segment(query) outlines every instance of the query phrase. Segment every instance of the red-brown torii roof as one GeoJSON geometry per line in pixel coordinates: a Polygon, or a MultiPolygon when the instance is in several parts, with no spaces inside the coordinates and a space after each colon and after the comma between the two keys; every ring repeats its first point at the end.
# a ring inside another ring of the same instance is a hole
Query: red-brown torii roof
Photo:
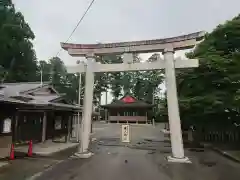
{"type": "Polygon", "coordinates": [[[169,38],[159,39],[146,40],[138,41],[119,42],[113,43],[106,43],[88,44],[83,44],[65,43],[61,42],[61,46],[64,50],[73,49],[99,49],[104,48],[123,47],[136,46],[145,45],[162,44],[183,41],[191,39],[201,39],[204,37],[204,33],[203,31],[199,31],[199,32],[192,33],[185,35],[178,36],[169,38]]]}

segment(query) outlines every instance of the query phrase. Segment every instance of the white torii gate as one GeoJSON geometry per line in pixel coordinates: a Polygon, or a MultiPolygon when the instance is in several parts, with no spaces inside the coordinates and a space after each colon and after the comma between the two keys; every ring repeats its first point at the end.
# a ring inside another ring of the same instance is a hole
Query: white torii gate
{"type": "Polygon", "coordinates": [[[93,96],[94,74],[96,72],[108,72],[131,71],[142,71],[160,69],[165,69],[166,82],[167,92],[168,114],[169,119],[172,151],[172,156],[167,157],[169,161],[176,162],[190,162],[188,158],[184,156],[180,117],[178,103],[175,72],[175,68],[183,68],[198,67],[198,59],[185,60],[179,59],[174,59],[174,51],[179,50],[192,48],[197,44],[199,40],[202,40],[204,36],[204,32],[199,32],[172,38],[129,42],[99,44],[77,44],[61,43],[62,48],[68,51],[71,56],[84,56],[87,60],[87,68],[82,65],[67,67],[69,73],[79,73],[86,72],[86,80],[83,109],[83,117],[81,137],[81,150],[79,157],[86,158],[92,156],[88,149],[90,137],[92,106],[93,96]],[[133,63],[133,57],[132,53],[144,53],[146,52],[162,52],[164,56],[164,60],[159,59],[155,62],[133,63]],[[95,62],[94,55],[103,55],[106,54],[123,54],[123,64],[103,64],[95,62]]]}

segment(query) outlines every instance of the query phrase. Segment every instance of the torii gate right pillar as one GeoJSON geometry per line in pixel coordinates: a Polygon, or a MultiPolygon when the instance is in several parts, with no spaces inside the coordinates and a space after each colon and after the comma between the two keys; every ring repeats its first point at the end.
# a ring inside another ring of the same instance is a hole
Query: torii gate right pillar
{"type": "Polygon", "coordinates": [[[174,50],[171,46],[170,48],[166,48],[163,53],[164,57],[165,65],[165,73],[166,79],[165,77],[166,82],[167,94],[168,114],[170,129],[170,134],[172,150],[172,157],[168,157],[168,160],[176,162],[177,161],[183,161],[183,160],[187,162],[189,161],[184,155],[183,143],[182,136],[181,126],[179,108],[177,94],[176,80],[175,71],[174,54],[174,50]]]}

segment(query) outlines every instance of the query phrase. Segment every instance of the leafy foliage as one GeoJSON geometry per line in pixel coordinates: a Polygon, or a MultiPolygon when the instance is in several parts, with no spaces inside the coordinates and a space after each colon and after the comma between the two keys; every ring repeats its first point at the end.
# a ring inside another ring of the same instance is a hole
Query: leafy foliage
{"type": "MultiPolygon", "coordinates": [[[[157,94],[160,90],[159,85],[162,83],[163,79],[162,71],[157,70],[155,71],[147,71],[125,72],[120,72],[108,73],[105,83],[109,83],[109,88],[110,88],[115,99],[117,99],[122,95],[128,92],[132,93],[136,98],[141,99],[147,101],[151,103],[154,97],[153,96],[157,94]]],[[[105,56],[102,61],[102,63],[122,63],[123,61],[121,56],[118,56],[113,55],[109,56],[105,56]]],[[[148,61],[157,61],[157,56],[159,55],[155,54],[151,57],[150,57],[148,61]]],[[[140,56],[135,55],[134,62],[138,62],[142,61],[142,59],[138,57],[140,56]]]]}
{"type": "Polygon", "coordinates": [[[239,105],[240,73],[239,69],[240,65],[240,17],[239,15],[232,20],[220,25],[210,33],[206,35],[205,40],[198,45],[191,53],[186,55],[190,58],[198,58],[200,61],[200,66],[197,68],[189,70],[181,70],[178,76],[178,88],[180,99],[180,107],[182,118],[182,120],[191,123],[200,123],[202,119],[210,121],[214,119],[224,119],[227,123],[231,124],[239,119],[239,105]]]}
{"type": "Polygon", "coordinates": [[[14,6],[10,0],[5,0],[0,2],[0,46],[0,63],[2,68],[1,71],[1,81],[15,82],[24,81],[36,81],[36,73],[37,69],[35,51],[33,50],[33,46],[31,42],[35,37],[34,34],[27,23],[25,21],[23,16],[20,12],[16,12],[14,6]]]}

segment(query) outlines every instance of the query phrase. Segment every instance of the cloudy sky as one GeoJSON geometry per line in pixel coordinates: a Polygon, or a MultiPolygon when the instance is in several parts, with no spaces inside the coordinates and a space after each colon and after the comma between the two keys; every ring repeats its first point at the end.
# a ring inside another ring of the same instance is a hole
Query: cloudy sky
{"type": "MultiPolygon", "coordinates": [[[[124,41],[131,40],[137,40],[170,37],[202,30],[208,31],[212,30],[215,26],[237,15],[240,11],[240,0],[95,0],[95,2],[87,15],[69,42],[87,43],[124,41]]],[[[18,10],[22,12],[26,20],[30,25],[36,36],[34,44],[38,59],[42,60],[46,60],[55,55],[60,48],[60,42],[66,40],[88,6],[92,0],[13,0],[18,10]]],[[[66,64],[75,64],[76,60],[73,60],[67,53],[63,51],[60,56],[66,64]]]]}
{"type": "MultiPolygon", "coordinates": [[[[87,15],[74,34],[69,42],[80,43],[112,42],[121,41],[139,40],[161,38],[175,36],[203,30],[210,31],[219,24],[237,15],[240,11],[240,0],[95,0],[95,2],[87,15]]],[[[60,42],[65,42],[75,26],[92,0],[13,0],[18,10],[22,12],[26,20],[30,25],[35,34],[34,46],[39,60],[46,60],[56,55],[60,48],[60,42]]],[[[64,62],[68,65],[76,63],[76,59],[71,58],[66,52],[62,51],[59,55],[64,62]]],[[[185,52],[180,52],[175,55],[183,55],[185,52]]],[[[147,58],[149,55],[144,54],[142,57],[147,58]]]]}

